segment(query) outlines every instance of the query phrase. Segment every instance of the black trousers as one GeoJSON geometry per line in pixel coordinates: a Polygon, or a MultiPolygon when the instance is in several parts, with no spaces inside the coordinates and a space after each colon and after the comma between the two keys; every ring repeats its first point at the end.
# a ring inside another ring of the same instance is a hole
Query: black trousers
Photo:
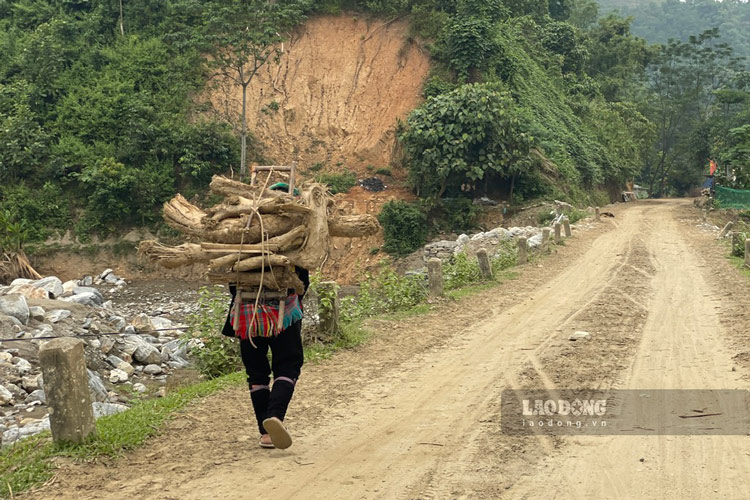
{"type": "Polygon", "coordinates": [[[304,361],[301,333],[301,321],[298,321],[274,337],[253,337],[254,346],[247,340],[241,340],[240,345],[242,360],[246,370],[248,383],[260,434],[265,434],[262,422],[267,418],[276,417],[283,421],[304,361]],[[268,355],[269,347],[271,352],[271,363],[269,364],[268,355]],[[274,380],[273,387],[270,388],[271,374],[274,380]]]}

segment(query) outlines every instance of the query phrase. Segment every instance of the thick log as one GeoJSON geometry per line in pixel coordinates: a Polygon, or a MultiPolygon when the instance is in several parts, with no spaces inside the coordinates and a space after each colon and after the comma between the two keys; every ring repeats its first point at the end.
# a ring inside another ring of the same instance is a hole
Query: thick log
{"type": "Polygon", "coordinates": [[[232,270],[236,272],[243,272],[254,271],[265,267],[269,267],[273,268],[278,267],[288,267],[290,264],[290,260],[286,257],[282,255],[263,255],[242,260],[233,266],[232,270]]]}
{"type": "Polygon", "coordinates": [[[154,240],[146,240],[139,243],[138,256],[155,262],[168,269],[173,269],[209,260],[211,257],[209,253],[204,252],[199,244],[186,243],[175,247],[171,247],[161,244],[154,240]]]}
{"type": "Polygon", "coordinates": [[[294,202],[289,196],[289,199],[281,198],[266,198],[259,200],[257,204],[246,198],[239,196],[232,196],[227,201],[208,210],[206,215],[203,220],[204,226],[208,228],[214,227],[221,221],[228,218],[240,217],[240,216],[257,212],[261,214],[302,215],[309,213],[309,209],[301,204],[294,202]]]}
{"type": "Polygon", "coordinates": [[[375,217],[371,215],[350,215],[346,216],[339,216],[328,219],[328,227],[330,236],[335,237],[342,237],[355,238],[368,236],[376,234],[380,227],[379,223],[375,217]]]}
{"type": "Polygon", "coordinates": [[[304,286],[293,268],[274,268],[263,273],[259,272],[212,272],[208,274],[208,278],[212,283],[223,284],[231,284],[241,286],[256,288],[262,286],[269,289],[282,291],[281,290],[295,289],[296,293],[304,293],[304,286]]]}
{"type": "Polygon", "coordinates": [[[287,197],[290,195],[281,191],[269,190],[267,189],[262,191],[262,187],[253,187],[248,184],[233,180],[222,176],[214,175],[209,186],[212,193],[225,196],[241,196],[250,199],[259,198],[263,199],[266,198],[287,197]]]}
{"type": "Polygon", "coordinates": [[[172,269],[193,264],[210,262],[212,268],[216,270],[227,269],[237,261],[261,254],[265,252],[280,253],[296,249],[303,243],[306,230],[304,226],[298,226],[288,233],[272,238],[264,243],[242,245],[236,244],[206,243],[197,244],[187,243],[174,247],[163,245],[153,240],[147,240],[140,243],[138,253],[142,257],[155,262],[165,268],[172,269]]]}
{"type": "Polygon", "coordinates": [[[302,194],[304,203],[311,211],[306,221],[307,237],[300,249],[288,253],[287,255],[293,264],[304,269],[315,270],[321,267],[329,253],[330,237],[328,227],[328,213],[329,198],[325,187],[320,184],[311,184],[302,194]]]}

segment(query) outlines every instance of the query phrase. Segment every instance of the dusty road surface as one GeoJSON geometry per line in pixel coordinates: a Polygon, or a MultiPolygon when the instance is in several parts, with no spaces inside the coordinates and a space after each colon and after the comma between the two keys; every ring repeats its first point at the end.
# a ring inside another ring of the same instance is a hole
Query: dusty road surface
{"type": "Polygon", "coordinates": [[[378,334],[368,345],[305,369],[287,422],[296,440],[291,450],[259,450],[246,393],[238,388],[206,399],[176,418],[161,435],[143,448],[107,464],[63,464],[52,484],[24,498],[91,499],[396,499],[493,498],[526,499],[580,498],[635,499],[750,499],[750,436],[615,436],[526,437],[505,435],[500,428],[500,393],[506,388],[748,389],[750,323],[747,280],[731,267],[709,233],[697,229],[698,215],[687,202],[670,200],[615,207],[616,216],[566,242],[551,257],[519,268],[518,276],[500,287],[441,307],[427,316],[371,323],[378,334]],[[586,341],[572,342],[567,338],[578,329],[592,333],[586,341]]]}

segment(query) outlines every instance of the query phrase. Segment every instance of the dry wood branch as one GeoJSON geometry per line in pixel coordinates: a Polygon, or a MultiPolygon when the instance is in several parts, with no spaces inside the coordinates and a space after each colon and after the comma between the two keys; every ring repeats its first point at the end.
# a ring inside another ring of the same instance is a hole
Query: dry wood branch
{"type": "Polygon", "coordinates": [[[275,268],[271,270],[267,270],[261,275],[260,271],[252,272],[213,272],[209,273],[208,278],[212,283],[225,284],[231,284],[249,287],[257,287],[262,286],[269,289],[276,290],[282,290],[293,289],[298,293],[304,293],[304,286],[292,267],[288,268],[275,268]]]}
{"type": "Polygon", "coordinates": [[[309,209],[290,199],[281,198],[266,198],[259,201],[256,206],[252,200],[239,196],[233,196],[223,203],[208,210],[207,215],[203,220],[204,227],[213,228],[221,221],[228,218],[239,217],[256,211],[261,214],[294,215],[294,214],[305,215],[309,213],[309,209]]]}
{"type": "Polygon", "coordinates": [[[350,215],[346,216],[340,216],[329,219],[328,224],[330,236],[335,237],[343,237],[354,238],[368,236],[376,234],[380,227],[379,223],[375,217],[370,215],[350,215]]]}
{"type": "Polygon", "coordinates": [[[291,262],[295,265],[308,270],[315,270],[323,264],[328,254],[330,242],[328,227],[328,216],[327,212],[329,199],[324,186],[320,184],[311,184],[302,194],[305,205],[312,210],[307,218],[307,239],[301,248],[287,254],[291,262]]]}
{"type": "Polygon", "coordinates": [[[289,193],[284,193],[280,191],[270,190],[267,189],[261,192],[261,187],[253,187],[247,184],[220,176],[214,175],[209,187],[212,193],[227,196],[241,196],[250,199],[258,198],[262,199],[269,198],[287,197],[289,193]]]}
{"type": "Polygon", "coordinates": [[[241,261],[234,265],[232,269],[234,271],[241,272],[254,271],[266,267],[285,267],[290,265],[290,260],[286,257],[282,255],[266,255],[264,256],[252,257],[241,261]]]}

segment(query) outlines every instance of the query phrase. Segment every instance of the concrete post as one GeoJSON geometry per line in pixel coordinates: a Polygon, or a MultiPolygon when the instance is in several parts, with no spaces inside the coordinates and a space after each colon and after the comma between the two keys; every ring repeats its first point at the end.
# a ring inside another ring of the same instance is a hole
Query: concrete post
{"type": "Polygon", "coordinates": [[[554,224],[554,238],[555,244],[560,244],[562,240],[562,225],[559,221],[554,224]]]}
{"type": "Polygon", "coordinates": [[[319,284],[318,299],[318,312],[320,320],[319,324],[320,332],[325,336],[334,336],[340,334],[340,324],[339,320],[340,310],[340,301],[338,295],[338,287],[336,283],[332,281],[324,281],[319,284]]]}
{"type": "Polygon", "coordinates": [[[746,267],[750,267],[750,239],[746,239],[745,242],[745,265],[746,267]]]}
{"type": "Polygon", "coordinates": [[[483,279],[487,280],[492,278],[492,270],[490,260],[486,250],[481,249],[477,251],[477,257],[480,270],[483,279]]]}
{"type": "Polygon", "coordinates": [[[438,297],[443,295],[444,289],[442,267],[442,261],[437,258],[432,258],[427,261],[428,276],[430,291],[430,295],[438,297]]]}
{"type": "Polygon", "coordinates": [[[49,409],[51,433],[55,442],[80,443],[95,432],[95,424],[84,354],[84,344],[82,340],[70,338],[58,338],[43,344],[39,351],[39,356],[44,382],[44,388],[49,409]]]}
{"type": "Polygon", "coordinates": [[[543,237],[542,238],[541,251],[549,253],[551,250],[550,245],[550,241],[551,229],[547,227],[542,229],[542,233],[543,237]]]}
{"type": "Polygon", "coordinates": [[[564,233],[566,238],[572,237],[572,233],[569,218],[564,216],[563,221],[564,233]]]}
{"type": "Polygon", "coordinates": [[[518,265],[526,264],[528,261],[528,247],[527,238],[523,237],[518,237],[518,265]]]}
{"type": "Polygon", "coordinates": [[[723,239],[730,232],[733,227],[734,222],[730,221],[726,223],[726,224],[719,234],[718,239],[723,239]]]}
{"type": "Polygon", "coordinates": [[[600,220],[600,209],[599,207],[595,207],[595,220],[598,221],[600,220]]]}

